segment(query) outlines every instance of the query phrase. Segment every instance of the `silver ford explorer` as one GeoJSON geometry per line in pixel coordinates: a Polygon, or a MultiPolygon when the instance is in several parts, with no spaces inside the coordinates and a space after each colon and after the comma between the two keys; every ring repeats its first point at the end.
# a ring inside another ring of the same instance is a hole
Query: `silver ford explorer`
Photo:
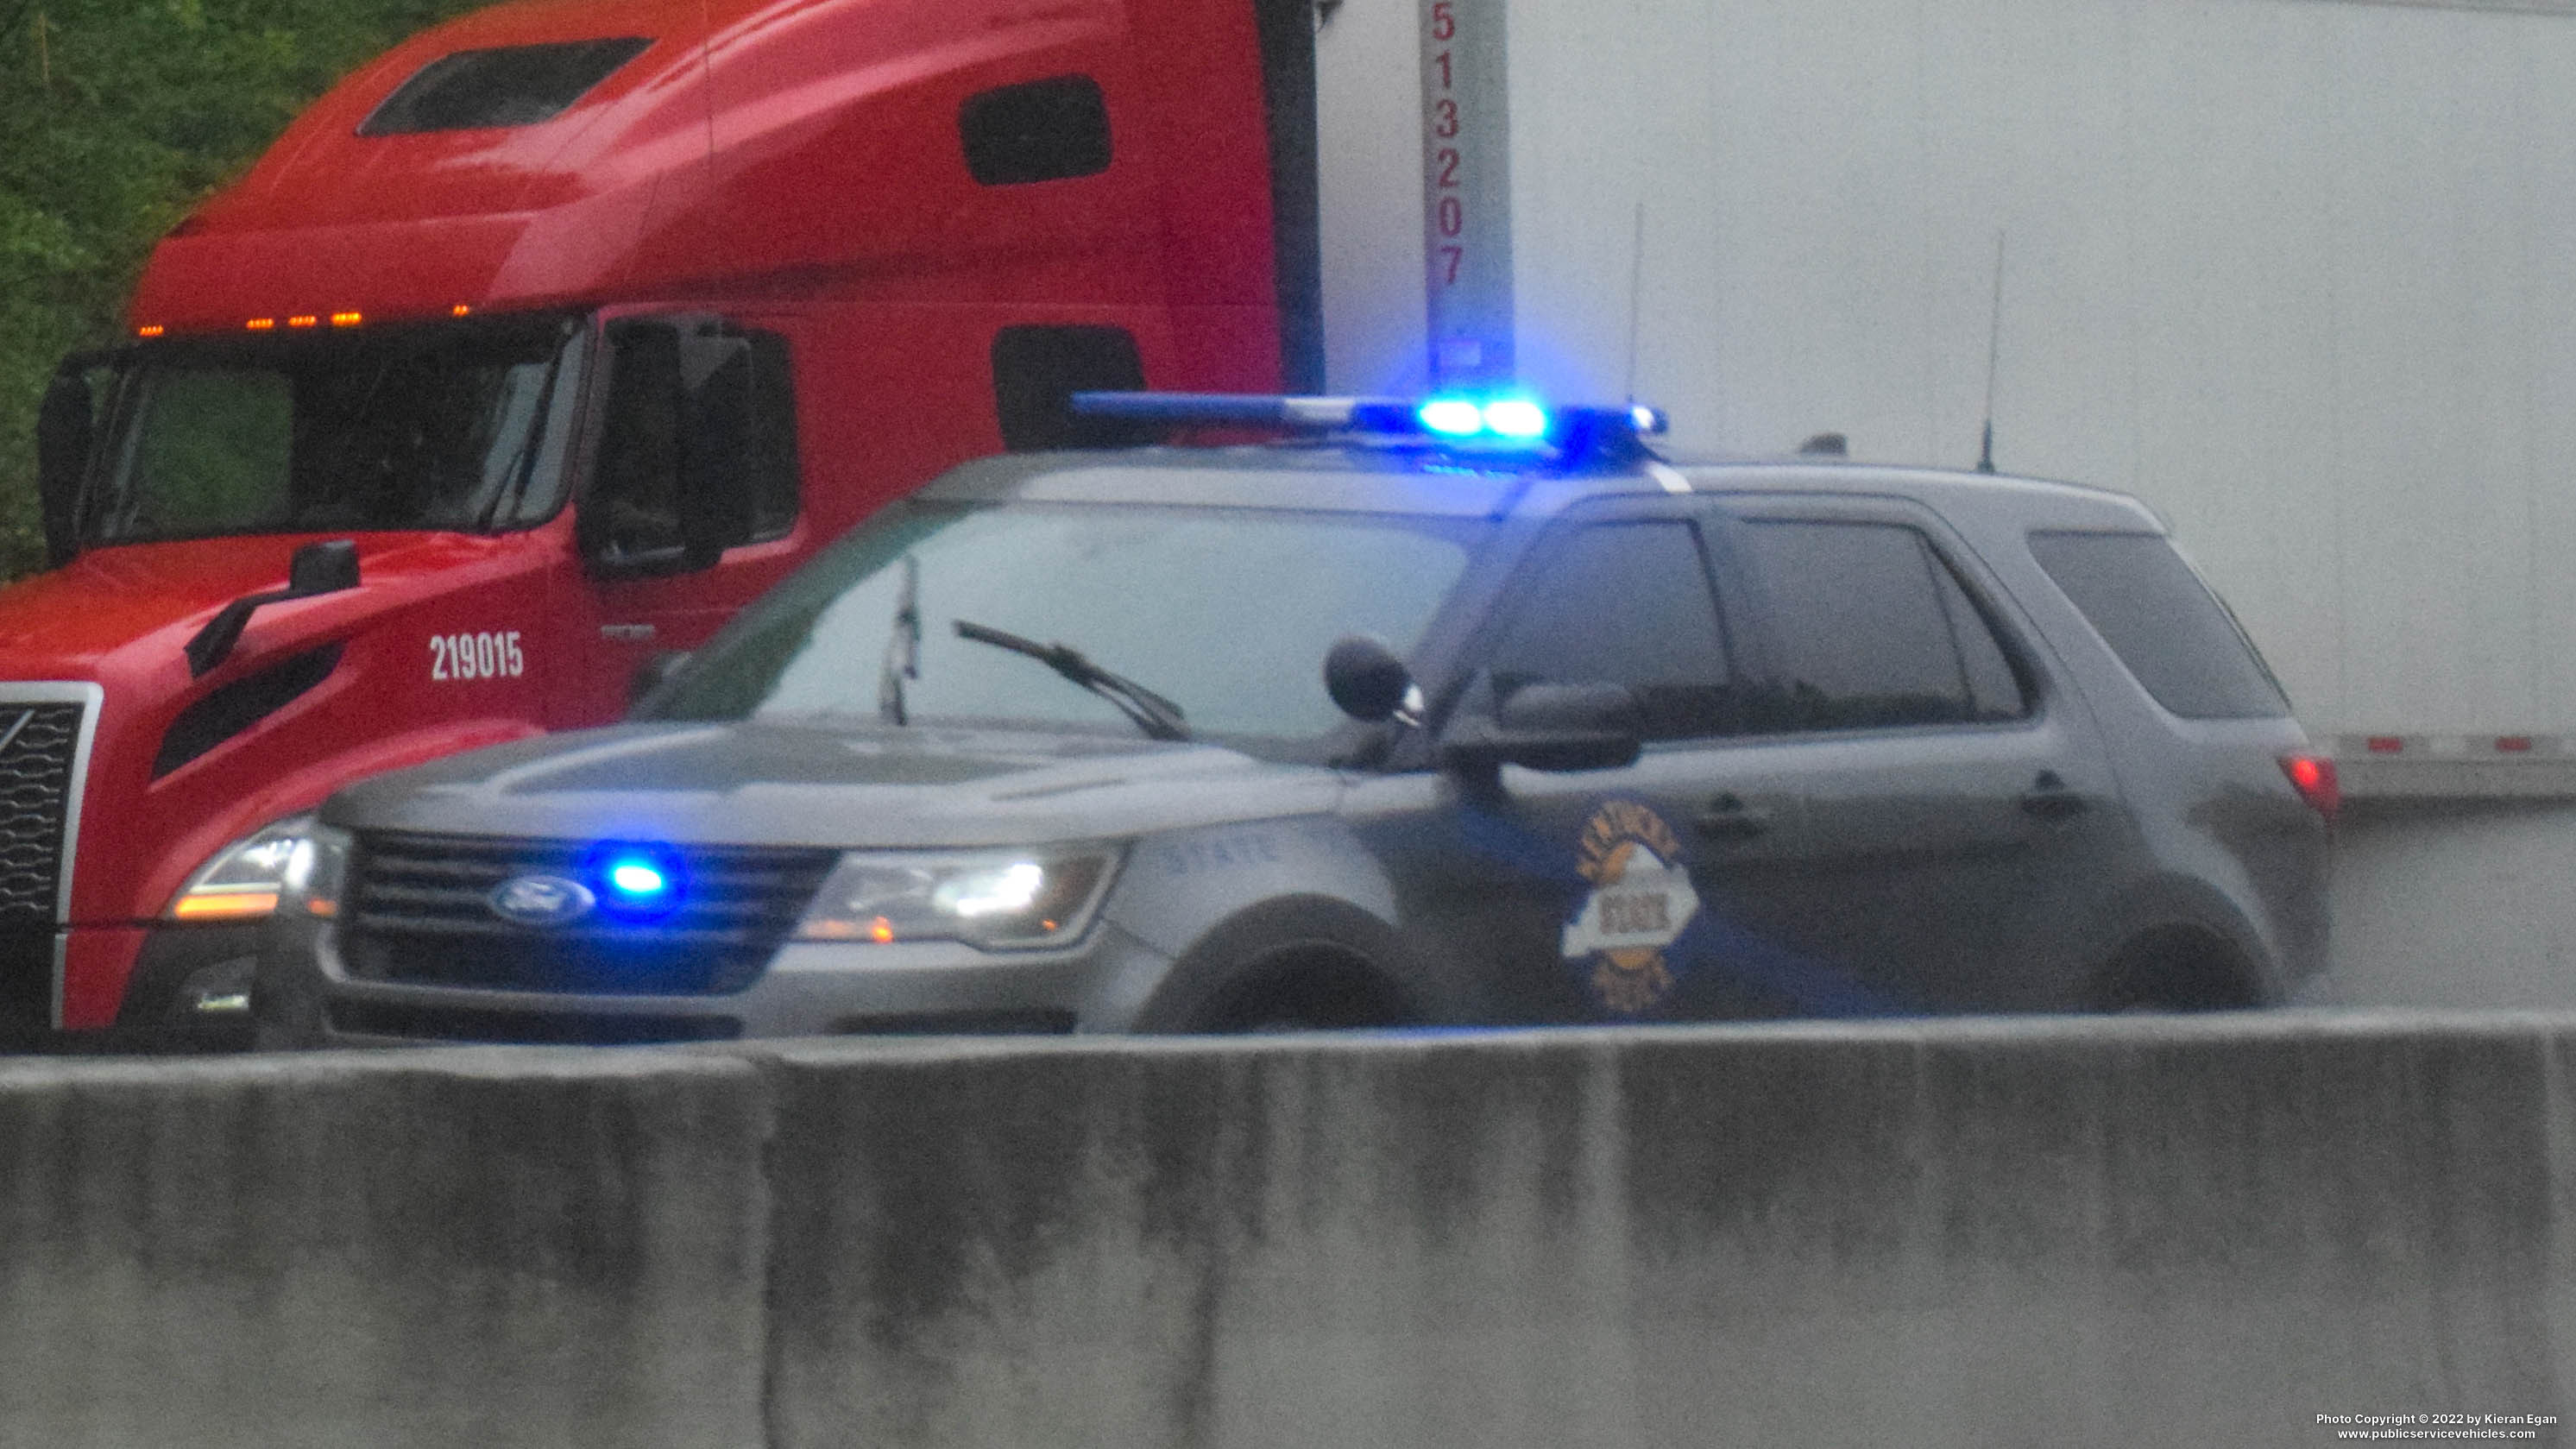
{"type": "Polygon", "coordinates": [[[628,1042],[870,1032],[1155,1031],[2250,1006],[2277,1001],[2322,965],[2332,763],[2312,753],[2279,688],[2230,616],[2135,500],[2087,487],[1812,459],[1677,466],[1654,453],[1647,409],[1543,413],[1523,403],[1092,397],[1093,409],[1280,428],[1272,444],[1006,456],[963,466],[872,520],[745,612],[643,700],[629,724],[489,749],[365,782],[333,796],[294,850],[255,1001],[269,1044],[420,1040],[628,1042]]]}

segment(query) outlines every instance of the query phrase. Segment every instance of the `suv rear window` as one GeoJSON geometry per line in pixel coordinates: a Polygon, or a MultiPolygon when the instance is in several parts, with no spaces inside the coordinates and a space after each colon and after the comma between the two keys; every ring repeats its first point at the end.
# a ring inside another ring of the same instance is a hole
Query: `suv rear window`
{"type": "Polygon", "coordinates": [[[2290,713],[2287,699],[2222,603],[2161,535],[2128,533],[2034,532],[2028,540],[2035,558],[2158,703],[2176,716],[2198,719],[2279,717],[2290,713]]]}

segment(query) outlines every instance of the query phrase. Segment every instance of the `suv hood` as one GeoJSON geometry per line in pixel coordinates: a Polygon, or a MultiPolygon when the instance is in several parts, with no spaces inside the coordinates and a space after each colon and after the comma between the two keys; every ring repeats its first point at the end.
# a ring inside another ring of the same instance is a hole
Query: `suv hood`
{"type": "Polygon", "coordinates": [[[1338,778],[1326,767],[1271,764],[1219,746],[1048,733],[802,724],[632,724],[493,747],[377,778],[341,791],[323,809],[326,822],[345,828],[578,840],[636,838],[670,842],[859,848],[987,846],[1126,836],[1193,825],[1327,811],[1338,793],[1338,778]]]}

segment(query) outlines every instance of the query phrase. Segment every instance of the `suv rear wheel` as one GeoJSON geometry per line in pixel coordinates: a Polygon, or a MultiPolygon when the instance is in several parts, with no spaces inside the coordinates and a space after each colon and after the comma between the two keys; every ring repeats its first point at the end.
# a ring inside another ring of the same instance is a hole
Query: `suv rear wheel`
{"type": "Polygon", "coordinates": [[[2242,957],[2229,945],[2204,931],[2187,927],[2170,927],[2147,933],[2125,945],[2103,971],[2097,991],[2098,1009],[2114,1012],[2189,1012],[2252,1008],[2263,1003],[2242,957]]]}

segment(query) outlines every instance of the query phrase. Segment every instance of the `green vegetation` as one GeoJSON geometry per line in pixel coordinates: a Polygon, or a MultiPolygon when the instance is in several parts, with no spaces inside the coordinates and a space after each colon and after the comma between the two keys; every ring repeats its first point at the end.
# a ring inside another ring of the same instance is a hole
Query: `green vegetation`
{"type": "Polygon", "coordinates": [[[78,347],[112,342],[119,334],[122,304],[154,242],[209,193],[240,174],[299,111],[345,72],[409,34],[486,0],[0,0],[0,577],[21,574],[41,562],[32,435],[36,406],[58,357],[78,347]]]}

